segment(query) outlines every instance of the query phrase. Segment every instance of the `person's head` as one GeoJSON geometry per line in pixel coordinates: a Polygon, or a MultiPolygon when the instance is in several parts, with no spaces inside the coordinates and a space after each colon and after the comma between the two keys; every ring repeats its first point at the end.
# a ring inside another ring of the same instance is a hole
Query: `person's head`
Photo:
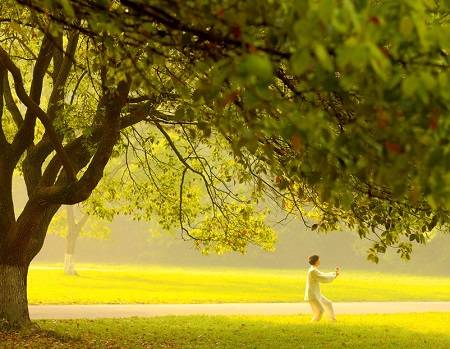
{"type": "Polygon", "coordinates": [[[309,258],[309,264],[313,266],[318,266],[320,263],[320,257],[317,255],[311,255],[309,258]]]}

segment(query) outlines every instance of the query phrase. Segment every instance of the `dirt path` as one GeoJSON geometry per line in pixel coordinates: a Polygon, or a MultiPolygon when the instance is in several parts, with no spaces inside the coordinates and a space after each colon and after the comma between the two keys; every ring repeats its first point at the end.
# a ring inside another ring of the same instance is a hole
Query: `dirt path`
{"type": "MultiPolygon", "coordinates": [[[[268,303],[216,304],[165,304],[113,305],[29,305],[30,316],[32,320],[43,319],[115,318],[138,317],[150,317],[172,315],[194,315],[198,314],[207,315],[278,315],[311,314],[310,304],[306,303],[268,303]]],[[[375,314],[427,312],[450,312],[450,302],[360,302],[356,303],[334,303],[335,313],[340,314],[375,314]]]]}

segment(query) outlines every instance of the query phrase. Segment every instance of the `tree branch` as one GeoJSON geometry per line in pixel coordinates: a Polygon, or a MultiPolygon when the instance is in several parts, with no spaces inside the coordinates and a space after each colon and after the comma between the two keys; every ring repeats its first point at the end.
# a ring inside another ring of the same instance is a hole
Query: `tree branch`
{"type": "Polygon", "coordinates": [[[7,81],[7,70],[1,63],[0,66],[0,147],[4,147],[8,144],[3,128],[4,105],[4,100],[6,101],[6,96],[4,99],[7,81]]]}
{"type": "Polygon", "coordinates": [[[0,45],[0,60],[11,73],[14,79],[16,92],[19,98],[25,105],[42,123],[48,134],[56,152],[60,158],[68,178],[72,181],[76,181],[76,177],[69,158],[62,145],[52,123],[45,112],[31,99],[25,91],[22,77],[19,68],[14,64],[5,50],[0,45]]]}
{"type": "Polygon", "coordinates": [[[11,114],[16,125],[19,130],[22,127],[23,123],[23,117],[19,109],[14,101],[14,99],[12,95],[8,77],[6,74],[4,81],[4,94],[5,102],[6,106],[11,114]]]}

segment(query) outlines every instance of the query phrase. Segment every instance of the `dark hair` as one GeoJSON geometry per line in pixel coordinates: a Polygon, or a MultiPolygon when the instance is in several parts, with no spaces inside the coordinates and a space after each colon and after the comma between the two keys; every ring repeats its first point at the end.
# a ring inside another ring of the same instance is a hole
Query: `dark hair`
{"type": "Polygon", "coordinates": [[[317,255],[311,255],[309,258],[309,264],[311,265],[315,265],[319,259],[319,256],[317,255]]]}

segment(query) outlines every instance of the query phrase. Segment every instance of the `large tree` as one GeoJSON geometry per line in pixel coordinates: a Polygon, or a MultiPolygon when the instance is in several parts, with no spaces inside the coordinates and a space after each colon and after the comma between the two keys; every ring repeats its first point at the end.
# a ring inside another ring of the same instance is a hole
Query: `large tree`
{"type": "MultiPolygon", "coordinates": [[[[373,260],[389,246],[397,248],[403,258],[409,258],[413,242],[425,243],[432,229],[448,230],[450,191],[448,178],[449,132],[448,50],[450,37],[446,22],[448,12],[447,1],[420,0],[353,1],[323,0],[224,1],[139,0],[6,0],[1,3],[0,70],[1,123],[0,142],[0,315],[13,323],[29,324],[26,296],[26,277],[29,264],[41,248],[52,217],[61,205],[86,201],[103,176],[116,145],[134,148],[145,168],[148,145],[155,140],[148,130],[160,132],[182,165],[181,183],[198,178],[204,183],[209,201],[209,216],[204,222],[184,211],[190,197],[180,190],[177,220],[185,234],[209,250],[219,244],[242,248],[250,241],[263,243],[272,236],[255,217],[246,197],[234,197],[234,181],[252,183],[255,196],[247,198],[253,203],[259,200],[257,193],[268,189],[287,211],[298,215],[313,229],[327,231],[346,224],[361,236],[375,240],[367,257],[373,260]],[[240,167],[233,175],[223,177],[207,162],[206,151],[196,151],[201,143],[234,155],[240,167]],[[20,171],[24,176],[29,199],[22,212],[16,216],[11,193],[13,171],[20,171]],[[188,153],[180,152],[167,125],[188,136],[188,153]],[[232,223],[237,215],[255,229],[232,223]]],[[[143,189],[159,191],[140,185],[135,197],[141,201],[143,189]]],[[[142,215],[146,218],[155,206],[142,215]]]]}
{"type": "MultiPolygon", "coordinates": [[[[63,27],[10,2],[4,2],[1,9],[4,15],[0,56],[2,116],[1,149],[1,188],[0,291],[0,315],[13,324],[25,325],[29,323],[26,293],[28,265],[42,247],[51,220],[61,205],[70,205],[86,200],[105,175],[107,163],[119,154],[138,159],[137,163],[125,162],[120,180],[107,180],[101,195],[120,204],[116,211],[147,219],[155,215],[164,228],[179,224],[185,237],[193,239],[196,247],[205,251],[244,250],[247,244],[254,243],[270,249],[275,239],[272,229],[264,224],[264,213],[255,211],[255,203],[260,194],[241,190],[237,184],[230,181],[244,175],[242,164],[235,162],[229,166],[230,152],[225,149],[226,140],[217,133],[209,139],[197,140],[193,134],[197,123],[170,120],[180,97],[173,87],[173,76],[188,80],[193,74],[175,61],[164,64],[166,69],[155,66],[143,76],[158,83],[150,93],[138,76],[122,70],[129,62],[113,50],[122,39],[105,34],[95,37],[87,36],[77,29],[63,27]],[[22,212],[15,212],[12,194],[12,177],[15,170],[24,176],[28,200],[22,212]],[[157,166],[151,163],[157,147],[166,149],[157,166]],[[123,187],[128,185],[128,178],[132,183],[124,196],[123,187]]],[[[131,47],[129,52],[136,63],[148,60],[149,52],[131,47]]],[[[105,208],[97,205],[94,196],[90,204],[98,214],[110,214],[114,207],[105,208]]]]}

